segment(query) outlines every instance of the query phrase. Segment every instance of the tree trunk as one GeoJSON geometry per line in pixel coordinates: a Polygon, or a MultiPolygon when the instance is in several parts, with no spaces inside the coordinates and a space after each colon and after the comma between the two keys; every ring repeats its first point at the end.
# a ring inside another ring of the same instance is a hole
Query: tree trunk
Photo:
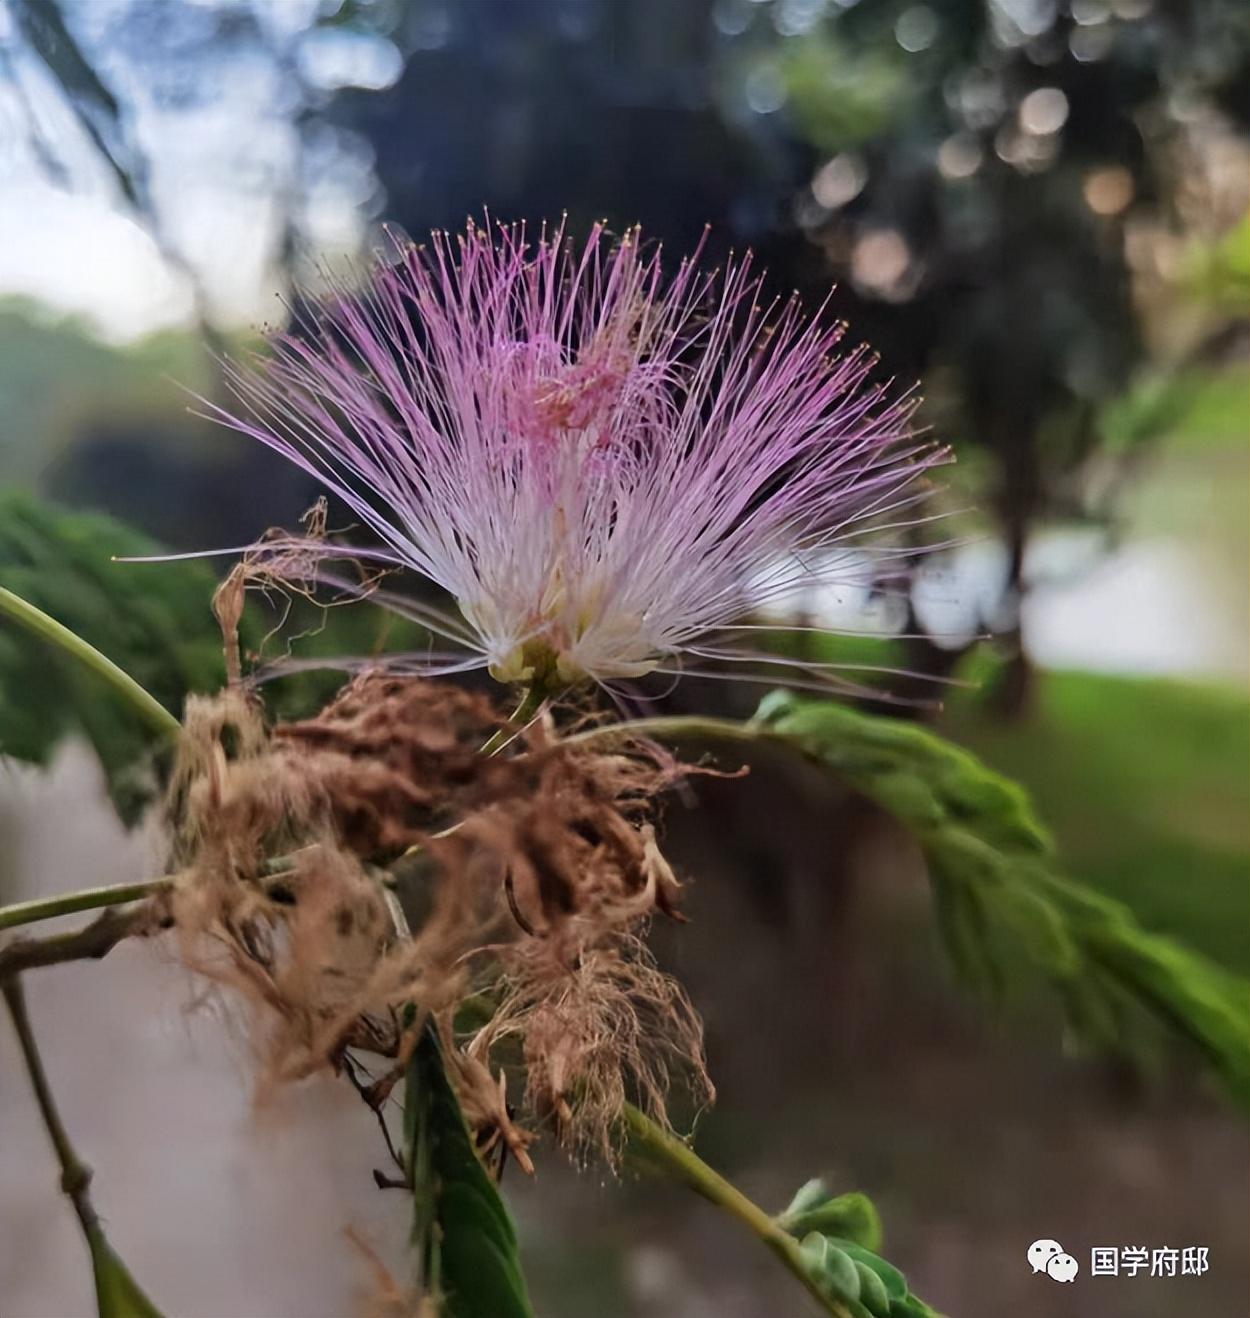
{"type": "Polygon", "coordinates": [[[1018,479],[1011,483],[1004,501],[1003,518],[1008,556],[1005,601],[1012,619],[1011,625],[999,638],[1008,651],[1004,667],[990,694],[989,705],[1000,718],[1013,721],[1024,718],[1031,710],[1034,685],[1034,669],[1025,646],[1022,627],[1022,608],[1026,586],[1024,571],[1034,491],[1018,479]]]}

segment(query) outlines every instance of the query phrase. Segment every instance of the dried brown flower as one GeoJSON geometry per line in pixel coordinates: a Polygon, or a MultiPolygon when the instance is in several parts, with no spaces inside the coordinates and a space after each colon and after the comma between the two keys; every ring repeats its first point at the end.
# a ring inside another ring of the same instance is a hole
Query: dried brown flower
{"type": "MultiPolygon", "coordinates": [[[[615,1161],[622,1105],[629,1099],[666,1123],[666,1095],[680,1073],[700,1106],[711,1098],[698,1019],[679,984],[657,967],[642,939],[655,912],[676,917],[680,885],[657,844],[655,799],[684,769],[653,747],[609,754],[563,742],[541,721],[497,757],[479,751],[503,720],[486,699],[440,683],[375,674],[358,677],[314,718],[266,729],[258,704],[239,687],[191,703],[170,797],[175,857],[184,874],[172,903],[186,961],[260,1003],[267,1077],[286,1080],[338,1062],[349,1046],[405,1058],[416,1027],[434,1017],[444,1039],[450,1077],[482,1150],[505,1148],[527,1169],[531,1136],[516,1125],[506,1099],[505,1062],[523,1066],[526,1107],[534,1119],[551,1121],[580,1158],[595,1149],[615,1161]],[[456,1046],[456,1014],[470,998],[489,1018],[456,1046]]],[[[375,1085],[381,1095],[398,1072],[375,1085]]]]}

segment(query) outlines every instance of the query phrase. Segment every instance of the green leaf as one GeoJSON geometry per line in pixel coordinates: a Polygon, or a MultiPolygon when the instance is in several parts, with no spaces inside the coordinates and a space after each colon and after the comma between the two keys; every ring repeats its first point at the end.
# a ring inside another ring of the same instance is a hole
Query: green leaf
{"type": "MultiPolygon", "coordinates": [[[[107,517],[61,512],[20,494],[0,497],[0,583],[62,623],[113,660],[168,709],[179,715],[187,692],[218,689],[224,677],[220,637],[209,606],[215,582],[212,573],[200,562],[182,562],[150,567],[113,563],[112,556],[153,553],[158,549],[146,538],[107,517]]],[[[101,763],[112,800],[123,820],[132,823],[152,793],[151,757],[164,740],[76,660],[0,619],[0,754],[40,765],[48,764],[62,738],[74,731],[86,735],[101,763]]]]}
{"type": "Polygon", "coordinates": [[[840,1248],[856,1263],[868,1270],[875,1276],[889,1300],[904,1299],[908,1293],[906,1280],[902,1272],[875,1253],[850,1240],[835,1239],[834,1243],[840,1248]]]}
{"type": "Polygon", "coordinates": [[[797,1236],[816,1232],[853,1241],[870,1249],[876,1249],[880,1244],[882,1235],[880,1217],[870,1197],[855,1191],[831,1198],[821,1181],[809,1181],[798,1193],[787,1208],[776,1220],[783,1229],[797,1236]]]}
{"type": "Polygon", "coordinates": [[[880,1216],[868,1196],[854,1192],[832,1197],[822,1180],[814,1179],[801,1186],[785,1210],[774,1219],[782,1229],[799,1238],[802,1261],[825,1294],[843,1304],[854,1317],[887,1318],[898,1313],[917,1318],[935,1313],[909,1292],[903,1273],[876,1253],[882,1238],[880,1216]]]}
{"type": "Polygon", "coordinates": [[[852,1240],[812,1232],[803,1236],[799,1246],[803,1262],[824,1292],[844,1305],[854,1318],[931,1318],[942,1317],[908,1289],[905,1277],[898,1269],[875,1253],[852,1240]]]}
{"type": "Polygon", "coordinates": [[[888,1318],[890,1298],[882,1281],[876,1272],[861,1261],[853,1260],[859,1276],[860,1286],[860,1300],[864,1307],[876,1318],[888,1318]]]}
{"type": "Polygon", "coordinates": [[[459,1106],[445,1074],[438,1042],[427,1028],[415,1050],[409,1070],[405,1101],[405,1123],[408,1168],[414,1195],[413,1247],[417,1253],[421,1288],[440,1302],[442,1318],[533,1318],[519,1261],[515,1232],[507,1210],[492,1179],[477,1154],[459,1106]]]}
{"type": "Polygon", "coordinates": [[[142,1290],[108,1242],[97,1224],[88,1229],[87,1233],[94,1274],[99,1318],[162,1318],[160,1312],[142,1290]]]}
{"type": "Polygon", "coordinates": [[[890,1318],[943,1318],[939,1313],[909,1291],[902,1300],[892,1300],[890,1307],[890,1318]]]}
{"type": "Polygon", "coordinates": [[[916,724],[866,714],[832,702],[801,701],[788,693],[772,693],[761,706],[755,721],[769,735],[796,747],[896,817],[916,837],[929,867],[939,930],[956,969],[976,987],[999,992],[1015,962],[1024,961],[1043,971],[1057,991],[1073,1030],[1094,1044],[1123,1052],[1129,1045],[1129,1026],[1146,1016],[1198,1049],[1238,1103],[1250,1108],[1250,985],[1176,942],[1141,929],[1129,909],[1088,889],[1057,871],[1050,837],[1036,820],[1026,794],[966,752],[916,724]]]}
{"type": "Polygon", "coordinates": [[[858,1303],[860,1294],[859,1274],[854,1263],[847,1253],[835,1246],[826,1235],[811,1232],[800,1241],[800,1250],[809,1272],[828,1295],[847,1303],[858,1303]]]}
{"type": "Polygon", "coordinates": [[[778,1221],[785,1225],[785,1229],[792,1230],[789,1221],[825,1202],[830,1198],[830,1194],[823,1180],[816,1178],[805,1182],[795,1194],[787,1208],[778,1217],[778,1221]]]}

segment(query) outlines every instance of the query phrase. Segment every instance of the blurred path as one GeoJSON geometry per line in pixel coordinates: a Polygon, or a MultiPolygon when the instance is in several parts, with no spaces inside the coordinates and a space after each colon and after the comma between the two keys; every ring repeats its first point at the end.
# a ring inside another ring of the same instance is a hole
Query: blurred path
{"type": "MultiPolygon", "coordinates": [[[[373,1119],[345,1085],[315,1080],[259,1113],[252,1102],[246,1051],[240,1030],[211,1009],[188,1011],[195,990],[187,975],[152,946],[120,946],[102,963],[49,968],[26,976],[31,1015],[68,1131],[96,1175],[93,1193],[110,1239],[154,1300],[172,1318],[343,1318],[363,1311],[370,1284],[369,1268],[342,1232],[350,1223],[391,1260],[401,1259],[406,1215],[403,1196],[376,1191],[369,1171],[385,1163],[373,1119]]],[[[0,1026],[0,1313],[5,1318],[94,1318],[88,1256],[72,1213],[56,1187],[58,1174],[6,1018],[0,1026]]],[[[154,835],[125,835],[103,802],[94,762],[77,746],[65,750],[48,776],[8,768],[0,785],[0,830],[12,852],[7,900],[160,872],[154,835]]]]}

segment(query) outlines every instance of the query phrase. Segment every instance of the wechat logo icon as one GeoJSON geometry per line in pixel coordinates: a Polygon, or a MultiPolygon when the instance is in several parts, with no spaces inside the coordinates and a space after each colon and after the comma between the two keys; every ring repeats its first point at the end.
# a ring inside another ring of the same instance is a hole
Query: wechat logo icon
{"type": "Polygon", "coordinates": [[[1062,1246],[1054,1239],[1040,1239],[1033,1242],[1027,1250],[1027,1259],[1034,1273],[1045,1272],[1052,1280],[1063,1283],[1071,1283],[1079,1272],[1079,1265],[1074,1257],[1064,1251],[1062,1246]]]}

